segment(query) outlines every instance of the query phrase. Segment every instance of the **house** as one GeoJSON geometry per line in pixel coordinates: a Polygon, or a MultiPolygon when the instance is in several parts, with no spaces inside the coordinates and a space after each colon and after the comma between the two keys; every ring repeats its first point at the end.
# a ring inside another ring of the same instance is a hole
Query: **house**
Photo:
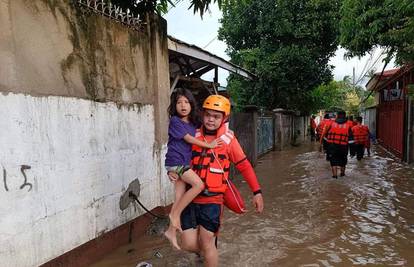
{"type": "Polygon", "coordinates": [[[381,74],[380,72],[376,73],[366,84],[367,90],[375,91],[376,107],[376,135],[377,139],[382,146],[387,149],[397,157],[406,162],[414,162],[413,154],[414,146],[412,130],[413,130],[413,108],[411,88],[414,83],[414,69],[412,65],[406,65],[399,68],[385,71],[381,74]]]}

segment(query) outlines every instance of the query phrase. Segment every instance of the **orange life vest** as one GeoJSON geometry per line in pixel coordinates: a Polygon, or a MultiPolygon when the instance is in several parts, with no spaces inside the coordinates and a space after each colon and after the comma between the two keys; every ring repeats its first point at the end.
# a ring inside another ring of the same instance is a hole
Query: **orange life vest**
{"type": "Polygon", "coordinates": [[[318,125],[316,129],[317,134],[320,136],[322,135],[325,125],[330,122],[330,119],[323,119],[318,125]]]}
{"type": "MultiPolygon", "coordinates": [[[[217,136],[223,140],[223,144],[219,147],[212,149],[201,148],[193,144],[192,155],[192,163],[191,161],[192,168],[199,176],[205,184],[205,190],[203,191],[205,195],[212,194],[223,193],[226,191],[227,185],[226,181],[229,177],[230,165],[230,161],[228,157],[228,147],[234,137],[233,131],[229,130],[226,124],[221,127],[218,130],[217,136]]],[[[201,141],[205,141],[201,130],[197,130],[195,137],[201,141]]]]}
{"type": "Polygon", "coordinates": [[[347,145],[349,140],[349,131],[350,127],[348,123],[338,124],[337,122],[333,122],[330,126],[330,128],[327,134],[327,142],[330,143],[342,145],[347,145]]]}
{"type": "Polygon", "coordinates": [[[354,142],[357,144],[367,144],[369,136],[369,130],[367,126],[363,125],[357,125],[353,127],[352,126],[352,130],[354,138],[354,142]]]}
{"type": "Polygon", "coordinates": [[[350,128],[351,128],[355,125],[354,122],[355,121],[349,120],[345,123],[347,123],[350,128]]]}
{"type": "Polygon", "coordinates": [[[311,118],[310,121],[311,130],[312,129],[316,129],[317,125],[316,127],[316,123],[315,120],[311,118]]]}

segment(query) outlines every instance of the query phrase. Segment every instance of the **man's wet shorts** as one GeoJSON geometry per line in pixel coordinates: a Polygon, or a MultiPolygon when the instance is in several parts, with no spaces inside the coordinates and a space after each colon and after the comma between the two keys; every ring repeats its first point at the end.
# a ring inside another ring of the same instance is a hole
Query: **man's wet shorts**
{"type": "Polygon", "coordinates": [[[222,205],[218,204],[202,204],[190,203],[183,211],[181,215],[181,226],[182,230],[192,229],[190,228],[196,229],[198,225],[200,225],[209,231],[214,233],[218,232],[220,225],[220,221],[222,205]]]}
{"type": "Polygon", "coordinates": [[[348,150],[348,146],[346,145],[333,144],[329,144],[329,146],[328,150],[330,154],[330,160],[331,166],[339,166],[344,167],[347,163],[348,150]]]}

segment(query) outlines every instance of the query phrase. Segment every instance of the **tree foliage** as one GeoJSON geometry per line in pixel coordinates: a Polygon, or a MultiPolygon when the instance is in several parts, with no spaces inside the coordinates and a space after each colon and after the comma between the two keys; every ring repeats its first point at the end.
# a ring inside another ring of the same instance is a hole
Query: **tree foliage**
{"type": "Polygon", "coordinates": [[[341,33],[340,42],[342,46],[348,50],[348,56],[362,56],[379,46],[387,48],[389,57],[395,55],[397,63],[405,63],[414,62],[414,0],[344,0],[341,10],[340,33],[341,33]]]}
{"type": "MultiPolygon", "coordinates": [[[[116,5],[125,9],[130,9],[133,13],[138,14],[143,14],[147,12],[156,12],[160,14],[164,14],[168,12],[169,7],[173,7],[180,1],[175,1],[175,3],[171,0],[108,0],[116,5]]],[[[217,3],[220,8],[227,0],[190,0],[190,4],[189,9],[193,9],[194,13],[199,13],[201,17],[205,12],[209,10],[210,4],[217,3]]]]}
{"type": "Polygon", "coordinates": [[[227,51],[233,62],[246,68],[258,75],[258,79],[254,83],[242,81],[237,76],[230,76],[229,85],[231,93],[237,92],[235,98],[239,105],[253,104],[271,109],[278,107],[303,111],[311,110],[312,100],[312,89],[321,84],[330,81],[332,68],[328,63],[329,59],[335,53],[338,43],[338,29],[340,0],[241,0],[230,4],[224,4],[223,11],[222,25],[219,31],[219,38],[227,43],[228,47],[227,51]]]}
{"type": "Polygon", "coordinates": [[[312,92],[313,109],[312,112],[315,112],[319,110],[336,110],[340,109],[345,111],[351,115],[356,115],[360,114],[361,109],[372,106],[374,104],[374,100],[372,96],[368,98],[368,100],[361,104],[361,101],[368,96],[369,92],[365,90],[359,86],[353,86],[350,80],[350,76],[346,76],[343,81],[330,81],[329,83],[323,84],[315,88],[312,92]]]}

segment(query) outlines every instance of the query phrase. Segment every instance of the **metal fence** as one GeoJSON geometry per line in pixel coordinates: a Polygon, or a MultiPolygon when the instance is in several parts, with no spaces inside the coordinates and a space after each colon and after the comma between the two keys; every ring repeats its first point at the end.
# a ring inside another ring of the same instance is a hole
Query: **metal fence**
{"type": "Polygon", "coordinates": [[[270,114],[259,115],[259,111],[253,110],[240,113],[233,113],[230,119],[230,128],[233,129],[238,140],[250,161],[255,165],[259,157],[272,150],[283,150],[293,144],[296,145],[302,143],[308,138],[306,130],[306,127],[308,127],[309,117],[296,115],[291,112],[281,111],[283,112],[274,112],[270,114]]]}
{"type": "Polygon", "coordinates": [[[257,124],[257,150],[258,156],[262,155],[271,150],[273,151],[275,138],[274,137],[274,118],[272,117],[258,117],[257,124]]]}

